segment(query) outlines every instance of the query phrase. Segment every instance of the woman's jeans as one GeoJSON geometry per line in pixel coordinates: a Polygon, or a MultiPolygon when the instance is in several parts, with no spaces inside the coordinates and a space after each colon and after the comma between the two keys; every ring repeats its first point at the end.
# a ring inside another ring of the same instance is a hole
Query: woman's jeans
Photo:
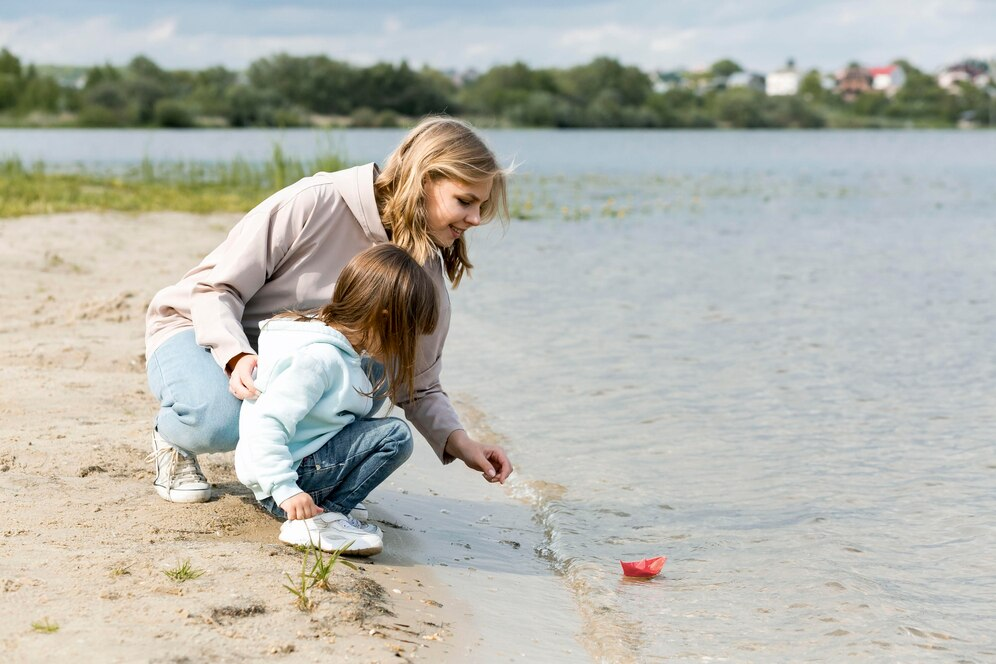
{"type": "MultiPolygon", "coordinates": [[[[175,335],[162,344],[148,360],[147,372],[150,389],[161,405],[154,424],[161,435],[173,446],[190,455],[225,452],[235,450],[239,434],[239,416],[242,402],[229,393],[228,376],[216,363],[209,351],[196,343],[194,331],[190,330],[175,335]]],[[[379,363],[364,359],[364,368],[369,371],[375,384],[385,370],[379,363]]],[[[375,395],[373,407],[367,416],[371,416],[379,410],[385,398],[381,395],[375,395]]]]}
{"type": "MultiPolygon", "coordinates": [[[[298,476],[297,484],[304,491],[310,494],[315,503],[326,511],[347,514],[360,502],[409,458],[413,444],[410,429],[404,421],[394,418],[359,419],[346,426],[316,452],[304,458],[297,470],[298,476]]],[[[286,518],[286,513],[269,496],[259,503],[276,517],[286,518]]]]}
{"type": "Polygon", "coordinates": [[[239,434],[238,425],[241,402],[230,393],[227,374],[217,364],[208,350],[196,344],[193,329],[176,334],[160,346],[148,360],[147,371],[149,385],[153,395],[160,401],[161,406],[156,418],[155,425],[161,435],[173,446],[192,455],[230,451],[235,449],[239,434]]]}

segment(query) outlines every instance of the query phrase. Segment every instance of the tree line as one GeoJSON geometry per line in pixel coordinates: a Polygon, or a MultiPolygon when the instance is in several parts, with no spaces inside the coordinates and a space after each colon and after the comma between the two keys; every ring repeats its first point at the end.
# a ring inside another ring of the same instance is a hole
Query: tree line
{"type": "Polygon", "coordinates": [[[322,56],[276,55],[256,60],[243,73],[218,66],[200,70],[166,70],[144,55],[119,68],[109,64],[89,68],[70,81],[53,69],[26,65],[4,48],[0,53],[0,123],[11,125],[61,124],[91,127],[191,127],[195,126],[268,127],[306,126],[332,122],[357,126],[395,126],[422,115],[441,112],[468,117],[483,125],[538,127],[752,127],[897,126],[913,123],[919,126],[950,126],[969,116],[982,126],[992,122],[992,98],[983,90],[964,83],[955,95],[941,88],[933,77],[902,60],[908,81],[893,97],[870,91],[846,101],[824,86],[824,78],[816,69],[803,76],[798,94],[770,97],[755,88],[710,84],[742,69],[728,58],[664,91],[644,71],[604,56],[571,68],[533,68],[521,62],[496,66],[461,83],[433,67],[412,68],[406,63],[379,63],[364,67],[322,56]]]}

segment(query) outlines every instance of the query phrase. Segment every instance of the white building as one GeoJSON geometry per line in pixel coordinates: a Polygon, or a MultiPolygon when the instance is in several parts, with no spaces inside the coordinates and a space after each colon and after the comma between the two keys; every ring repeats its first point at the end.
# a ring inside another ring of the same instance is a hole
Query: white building
{"type": "Polygon", "coordinates": [[[765,80],[765,91],[768,96],[787,96],[794,95],[798,93],[801,78],[799,73],[795,68],[794,61],[789,60],[785,68],[769,73],[765,80]]]}
{"type": "Polygon", "coordinates": [[[868,70],[872,77],[872,89],[883,92],[890,97],[896,93],[906,82],[906,78],[904,69],[898,65],[894,64],[886,67],[871,67],[868,70]]]}

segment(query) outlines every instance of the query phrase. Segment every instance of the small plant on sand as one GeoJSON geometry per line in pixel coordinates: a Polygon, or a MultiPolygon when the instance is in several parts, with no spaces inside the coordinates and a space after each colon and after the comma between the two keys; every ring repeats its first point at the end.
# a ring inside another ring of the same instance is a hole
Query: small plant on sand
{"type": "Polygon", "coordinates": [[[314,585],[324,590],[331,590],[329,577],[335,565],[340,563],[355,571],[359,568],[353,563],[347,560],[341,558],[342,553],[353,543],[349,542],[339,549],[335,551],[326,559],[322,550],[316,547],[312,548],[315,556],[315,561],[311,573],[314,585]]]}
{"type": "Polygon", "coordinates": [[[33,630],[40,633],[53,633],[59,631],[59,625],[54,622],[50,622],[47,617],[41,621],[36,621],[32,623],[33,630]]]}
{"type": "Polygon", "coordinates": [[[110,570],[110,576],[115,577],[122,576],[131,574],[130,569],[132,565],[125,566],[119,566],[115,567],[110,570]]]}
{"type": "Polygon", "coordinates": [[[189,559],[184,562],[175,568],[162,571],[165,575],[174,581],[180,583],[189,580],[197,578],[204,574],[204,570],[198,570],[192,567],[189,559]]]}
{"type": "Polygon", "coordinates": [[[291,584],[282,584],[295,598],[295,605],[302,611],[311,611],[315,606],[314,602],[308,594],[314,583],[307,571],[309,553],[306,551],[302,561],[302,567],[299,577],[296,581],[290,574],[285,572],[285,575],[291,584]]]}
{"type": "Polygon", "coordinates": [[[316,586],[324,590],[331,590],[329,578],[333,569],[337,563],[341,563],[354,570],[358,569],[356,565],[351,562],[341,558],[342,553],[350,547],[353,542],[349,542],[340,548],[334,551],[326,558],[323,551],[313,543],[308,547],[295,547],[303,553],[301,570],[299,575],[296,579],[286,572],[285,575],[291,584],[282,584],[295,598],[295,604],[301,611],[311,611],[316,605],[315,601],[310,597],[309,592],[316,586]],[[309,561],[314,555],[314,561],[309,571],[309,561]]]}

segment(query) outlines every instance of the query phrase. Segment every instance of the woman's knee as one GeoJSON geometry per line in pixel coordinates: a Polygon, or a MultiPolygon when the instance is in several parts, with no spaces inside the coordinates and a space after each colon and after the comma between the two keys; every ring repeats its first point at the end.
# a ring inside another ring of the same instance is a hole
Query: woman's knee
{"type": "Polygon", "coordinates": [[[159,417],[158,426],[171,443],[184,450],[195,454],[221,452],[233,450],[238,440],[238,422],[241,403],[226,394],[227,399],[213,399],[204,397],[175,402],[162,410],[159,417]]]}

